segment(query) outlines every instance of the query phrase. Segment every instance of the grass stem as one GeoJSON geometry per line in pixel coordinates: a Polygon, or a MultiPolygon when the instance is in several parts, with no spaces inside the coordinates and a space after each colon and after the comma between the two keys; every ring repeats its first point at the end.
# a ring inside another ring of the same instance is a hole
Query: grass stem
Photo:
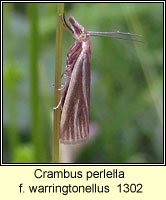
{"type": "MultiPolygon", "coordinates": [[[[62,24],[60,21],[59,15],[63,15],[64,9],[64,3],[57,3],[57,18],[56,37],[56,54],[55,59],[56,57],[55,66],[55,75],[54,100],[54,107],[56,107],[60,101],[61,95],[60,91],[57,90],[61,87],[61,74],[62,56],[62,44],[63,28],[62,24]]],[[[53,129],[53,138],[52,157],[52,162],[55,163],[59,163],[59,145],[60,127],[60,113],[61,111],[59,107],[57,110],[54,110],[54,114],[53,129]]]]}
{"type": "Polygon", "coordinates": [[[28,8],[30,23],[30,96],[31,116],[31,120],[32,126],[31,124],[32,139],[33,147],[34,145],[35,162],[40,162],[40,161],[42,158],[40,153],[41,145],[40,146],[41,138],[40,126],[39,113],[39,77],[38,64],[39,44],[38,38],[39,34],[38,25],[38,5],[35,3],[30,3],[29,5],[28,3],[28,8]]]}

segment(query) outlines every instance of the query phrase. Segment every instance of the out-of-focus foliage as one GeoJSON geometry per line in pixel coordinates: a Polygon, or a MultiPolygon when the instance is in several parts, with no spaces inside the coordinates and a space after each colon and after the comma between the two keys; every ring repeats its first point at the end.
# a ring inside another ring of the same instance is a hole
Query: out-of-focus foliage
{"type": "MultiPolygon", "coordinates": [[[[92,46],[91,79],[91,97],[90,120],[96,124],[99,130],[99,134],[81,149],[81,152],[77,154],[77,158],[71,162],[92,163],[159,163],[163,162],[163,51],[163,7],[162,3],[65,3],[65,16],[73,15],[86,30],[97,31],[119,31],[136,33],[143,35],[140,39],[145,41],[141,43],[104,38],[91,37],[92,46]]],[[[31,92],[30,50],[31,39],[30,34],[30,19],[31,11],[28,11],[28,3],[3,3],[3,50],[4,55],[3,70],[3,162],[31,163],[34,162],[50,162],[51,158],[52,112],[54,95],[53,90],[55,58],[56,10],[56,3],[43,3],[37,4],[38,26],[38,86],[39,100],[38,104],[39,108],[39,126],[37,135],[38,141],[37,150],[34,146],[32,134],[32,121],[31,104],[34,97],[30,96],[31,92]],[[35,151],[39,152],[36,157],[35,151]]],[[[66,54],[74,39],[64,30],[63,43],[63,68],[64,70],[66,59],[66,54]]]]}

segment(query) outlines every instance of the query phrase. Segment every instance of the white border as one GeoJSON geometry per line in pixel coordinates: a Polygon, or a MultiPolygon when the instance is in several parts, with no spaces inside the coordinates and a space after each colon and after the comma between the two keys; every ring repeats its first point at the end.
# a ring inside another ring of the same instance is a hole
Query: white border
{"type": "MultiPolygon", "coordinates": [[[[94,3],[163,3],[164,3],[164,14],[163,18],[164,26],[163,25],[164,32],[163,30],[164,38],[164,43],[163,47],[164,53],[163,51],[164,58],[163,56],[164,60],[163,65],[164,63],[163,70],[163,95],[163,110],[164,108],[163,115],[164,113],[163,120],[163,129],[164,133],[163,135],[164,153],[163,157],[164,156],[163,164],[138,164],[115,164],[107,163],[109,164],[77,164],[73,163],[65,164],[61,163],[53,164],[50,163],[46,164],[40,164],[36,163],[24,164],[20,163],[20,164],[5,164],[1,163],[4,161],[2,159],[3,155],[2,142],[2,138],[3,128],[2,130],[3,124],[3,118],[2,111],[1,114],[1,161],[0,165],[3,166],[53,166],[57,165],[62,166],[165,166],[165,122],[165,1],[98,1],[94,3]]],[[[2,20],[3,16],[3,11],[2,6],[3,8],[3,3],[31,3],[29,2],[35,3],[33,2],[40,3],[56,3],[60,2],[73,3],[93,3],[95,2],[93,1],[1,1],[1,111],[3,110],[3,104],[2,106],[3,98],[3,92],[2,94],[3,86],[2,88],[3,81],[2,83],[3,77],[3,61],[2,63],[3,57],[3,42],[2,38],[3,28],[2,26],[3,22],[2,20]]]]}

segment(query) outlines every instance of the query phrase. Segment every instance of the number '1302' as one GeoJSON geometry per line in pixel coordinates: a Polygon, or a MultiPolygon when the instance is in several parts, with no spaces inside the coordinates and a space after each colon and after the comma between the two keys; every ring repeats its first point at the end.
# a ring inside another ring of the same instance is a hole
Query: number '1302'
{"type": "Polygon", "coordinates": [[[136,193],[143,193],[142,189],[143,187],[143,185],[139,183],[140,184],[129,184],[125,183],[127,184],[120,184],[116,187],[119,187],[119,191],[120,193],[122,192],[129,193],[127,192],[136,193]]]}

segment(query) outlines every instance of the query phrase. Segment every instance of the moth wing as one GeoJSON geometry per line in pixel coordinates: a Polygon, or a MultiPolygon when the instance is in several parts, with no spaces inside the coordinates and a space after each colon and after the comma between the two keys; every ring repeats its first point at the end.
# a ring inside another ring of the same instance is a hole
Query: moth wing
{"type": "Polygon", "coordinates": [[[90,57],[87,52],[83,51],[82,51],[78,57],[76,61],[73,69],[68,87],[64,101],[62,109],[61,118],[61,130],[60,139],[62,143],[75,143],[79,142],[84,141],[88,138],[89,134],[89,115],[90,93],[90,57]]]}

